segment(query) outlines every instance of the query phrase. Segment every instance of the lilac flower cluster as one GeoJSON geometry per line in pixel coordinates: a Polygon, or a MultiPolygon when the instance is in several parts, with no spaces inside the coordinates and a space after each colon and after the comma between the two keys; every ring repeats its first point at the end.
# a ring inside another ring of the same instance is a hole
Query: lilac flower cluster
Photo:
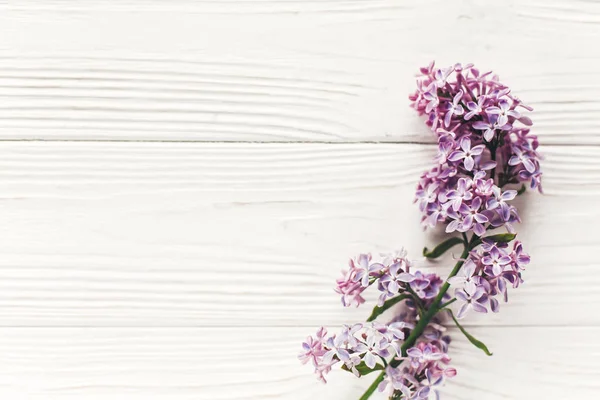
{"type": "Polygon", "coordinates": [[[401,341],[405,338],[405,329],[412,327],[408,324],[403,322],[394,322],[389,324],[372,323],[345,325],[340,333],[336,335],[327,336],[327,330],[322,326],[315,336],[309,336],[302,346],[303,350],[299,357],[303,364],[311,361],[319,379],[325,382],[325,374],[329,372],[334,365],[341,362],[346,368],[357,376],[361,375],[357,368],[363,362],[368,368],[373,369],[384,364],[385,360],[393,354],[400,354],[401,341]]]}
{"type": "Polygon", "coordinates": [[[523,282],[521,273],[530,261],[530,257],[523,251],[521,242],[517,240],[513,242],[513,248],[509,249],[509,243],[498,243],[484,240],[482,244],[473,249],[458,274],[447,280],[455,289],[454,294],[460,305],[456,318],[463,318],[471,308],[476,312],[487,313],[489,308],[492,312],[499,312],[499,303],[495,296],[500,295],[506,303],[508,299],[507,286],[512,285],[514,289],[523,282]]]}
{"type": "Polygon", "coordinates": [[[448,336],[441,336],[439,331],[435,330],[430,333],[424,335],[424,340],[408,350],[405,361],[398,367],[387,366],[385,370],[385,377],[378,387],[379,391],[386,392],[391,399],[400,392],[406,399],[429,399],[431,394],[438,396],[436,387],[442,383],[445,377],[450,378],[456,376],[456,369],[446,366],[450,361],[447,351],[450,340],[448,336]]]}
{"type": "Polygon", "coordinates": [[[432,227],[441,222],[448,224],[447,231],[474,232],[480,236],[488,227],[496,228],[504,225],[511,229],[512,223],[519,220],[516,210],[507,204],[518,193],[514,190],[503,190],[504,185],[528,182],[531,188],[541,190],[540,154],[536,151],[539,144],[536,136],[530,134],[531,120],[519,110],[533,110],[511,94],[510,89],[498,81],[498,77],[489,72],[481,73],[470,64],[465,66],[459,64],[446,68],[436,68],[433,63],[422,69],[417,81],[417,91],[410,97],[413,106],[419,114],[427,116],[427,123],[438,136],[438,153],[436,157],[436,166],[422,175],[417,190],[416,199],[423,214],[423,225],[432,227]]]}
{"type": "Polygon", "coordinates": [[[444,328],[438,324],[431,324],[421,342],[407,350],[407,356],[403,357],[401,348],[405,338],[413,329],[423,311],[428,308],[444,283],[437,274],[426,274],[420,271],[411,272],[411,263],[406,257],[404,250],[390,254],[378,256],[376,261],[370,254],[362,254],[350,260],[348,270],[343,271],[342,278],[337,280],[336,292],[341,294],[343,306],[360,305],[365,301],[361,294],[370,286],[375,286],[380,293],[378,307],[382,307],[388,301],[401,300],[401,307],[395,318],[387,324],[372,322],[361,324],[345,325],[340,333],[328,337],[325,327],[320,328],[315,336],[309,336],[302,346],[302,352],[299,357],[304,364],[311,361],[320,380],[325,381],[325,376],[336,364],[341,363],[345,369],[359,376],[365,366],[370,371],[385,368],[387,379],[383,381],[379,387],[380,391],[410,393],[412,399],[424,399],[430,393],[434,386],[441,384],[444,377],[451,377],[457,374],[455,370],[446,366],[450,360],[447,354],[449,338],[440,335],[444,328]],[[389,366],[386,360],[391,357],[400,362],[398,366],[389,366]]]}
{"type": "Polygon", "coordinates": [[[380,260],[373,262],[371,254],[362,254],[349,261],[349,269],[342,271],[342,277],[337,280],[336,292],[342,296],[342,304],[347,307],[353,304],[359,305],[366,302],[361,293],[376,282],[377,288],[380,293],[378,306],[382,306],[386,301],[400,293],[411,292],[415,294],[425,303],[433,299],[438,293],[444,281],[435,274],[424,274],[418,271],[411,275],[410,270],[411,263],[406,257],[406,252],[402,250],[393,254],[381,255],[380,260]]]}
{"type": "Polygon", "coordinates": [[[422,221],[425,227],[435,227],[439,222],[447,223],[446,232],[450,233],[456,231],[465,233],[471,231],[480,236],[488,229],[505,226],[509,232],[514,232],[513,224],[520,221],[516,208],[508,203],[518,195],[516,190],[503,190],[490,178],[486,179],[486,171],[477,171],[472,178],[468,176],[458,178],[451,187],[449,179],[443,179],[432,176],[429,172],[423,175],[416,193],[419,208],[424,214],[422,221]]]}

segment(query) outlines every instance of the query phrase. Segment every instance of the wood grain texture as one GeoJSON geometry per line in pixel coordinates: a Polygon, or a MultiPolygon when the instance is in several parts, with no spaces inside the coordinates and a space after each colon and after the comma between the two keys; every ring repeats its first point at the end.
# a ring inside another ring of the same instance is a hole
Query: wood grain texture
{"type": "MultiPolygon", "coordinates": [[[[406,246],[413,258],[418,258],[422,247],[439,241],[439,236],[419,232],[419,211],[411,204],[418,175],[429,166],[435,146],[388,144],[257,144],[179,143],[66,143],[14,142],[0,145],[1,223],[0,233],[0,326],[317,326],[365,319],[368,309],[342,309],[331,287],[349,256],[366,251],[376,252],[406,246]]],[[[600,148],[593,147],[546,148],[546,195],[527,194],[519,206],[525,222],[518,233],[535,260],[525,275],[527,284],[511,294],[511,301],[500,314],[469,319],[467,324],[567,326],[600,325],[597,309],[600,304],[598,265],[595,256],[600,238],[593,232],[600,222],[600,213],[595,206],[600,198],[600,148]]],[[[429,267],[445,274],[452,259],[429,267]]]]}
{"type": "MultiPolygon", "coordinates": [[[[302,328],[264,328],[237,329],[204,328],[4,328],[0,330],[0,390],[5,398],[34,400],[101,399],[132,400],[160,399],[169,400],[249,400],[280,399],[293,400],[358,398],[372,378],[357,379],[349,373],[337,370],[330,373],[328,385],[317,383],[308,366],[303,366],[295,359],[304,333],[302,328]]],[[[458,331],[451,332],[455,338],[450,348],[453,363],[461,372],[443,388],[444,399],[457,400],[543,399],[555,397],[557,393],[568,393],[569,398],[593,399],[600,389],[597,377],[600,372],[596,360],[600,355],[599,328],[498,328],[472,328],[472,333],[486,342],[496,353],[489,358],[467,342],[458,331]],[[550,337],[554,340],[550,346],[542,337],[550,337]]],[[[375,395],[372,400],[383,400],[383,396],[375,395]]]]}
{"type": "Polygon", "coordinates": [[[0,139],[259,141],[310,141],[329,142],[362,141],[417,142],[432,141],[421,121],[408,108],[407,94],[415,89],[412,77],[419,66],[434,58],[443,64],[473,61],[483,69],[494,68],[522,99],[535,107],[535,130],[547,144],[599,144],[600,46],[589,46],[600,38],[598,3],[591,1],[559,1],[549,4],[532,0],[491,4],[487,1],[450,2],[439,0],[400,2],[396,0],[256,1],[81,1],[12,2],[0,6],[0,139]]]}
{"type": "MultiPolygon", "coordinates": [[[[0,354],[0,398],[14,400],[173,400],[356,399],[370,382],[336,370],[324,387],[295,359],[301,340],[319,326],[364,320],[369,308],[343,309],[331,286],[349,255],[362,251],[385,251],[404,245],[415,258],[423,246],[439,242],[440,232],[420,232],[418,210],[411,204],[416,180],[434,154],[433,137],[407,105],[417,67],[435,58],[442,64],[472,61],[483,69],[494,69],[519,97],[534,107],[535,130],[544,145],[545,196],[528,194],[518,200],[524,221],[518,233],[534,259],[521,286],[498,315],[470,316],[464,324],[496,354],[488,359],[454,330],[451,357],[460,374],[444,388],[444,399],[469,400],[598,399],[599,385],[600,273],[597,251],[600,245],[600,133],[600,2],[587,0],[524,1],[278,0],[106,0],[0,2],[0,354]],[[225,143],[221,142],[292,142],[288,143],[225,143]]],[[[417,263],[445,275],[450,257],[436,264],[417,263]]]]}

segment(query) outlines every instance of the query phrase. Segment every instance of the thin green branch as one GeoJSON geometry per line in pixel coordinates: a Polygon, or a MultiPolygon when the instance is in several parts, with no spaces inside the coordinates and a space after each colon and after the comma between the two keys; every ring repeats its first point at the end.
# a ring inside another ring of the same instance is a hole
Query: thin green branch
{"type": "Polygon", "coordinates": [[[445,308],[456,301],[458,299],[454,298],[449,301],[439,306],[440,309],[444,309],[445,308]]]}
{"type": "Polygon", "coordinates": [[[406,294],[402,294],[395,297],[385,302],[382,306],[378,306],[374,307],[372,313],[367,320],[368,323],[376,319],[380,315],[393,306],[401,301],[409,298],[410,296],[406,294]]]}

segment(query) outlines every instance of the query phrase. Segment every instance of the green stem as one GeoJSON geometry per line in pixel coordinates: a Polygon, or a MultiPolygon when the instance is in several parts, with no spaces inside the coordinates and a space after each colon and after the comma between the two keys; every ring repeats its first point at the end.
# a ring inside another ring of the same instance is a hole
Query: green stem
{"type": "Polygon", "coordinates": [[[385,373],[381,373],[369,387],[366,391],[360,398],[359,400],[366,400],[370,398],[370,397],[375,391],[379,385],[383,380],[385,376],[385,373]]]}
{"type": "MultiPolygon", "coordinates": [[[[496,154],[497,148],[498,142],[497,144],[497,139],[493,139],[491,144],[490,145],[491,160],[496,161],[496,154]]],[[[496,166],[491,171],[491,179],[495,181],[496,166]]]]}
{"type": "MultiPolygon", "coordinates": [[[[419,337],[423,334],[424,330],[433,318],[441,309],[440,304],[450,285],[446,280],[440,291],[429,308],[421,317],[409,336],[401,346],[401,356],[406,357],[406,351],[414,345],[419,337]]],[[[474,243],[476,243],[476,235],[472,236],[471,241],[465,241],[464,249],[460,258],[449,275],[448,278],[455,276],[459,271],[467,257],[474,243]]],[[[368,400],[383,380],[385,376],[385,372],[382,372],[369,387],[359,400],[368,400]]],[[[396,367],[402,363],[402,360],[398,360],[394,359],[388,364],[393,367],[396,367]]]]}
{"type": "Polygon", "coordinates": [[[456,301],[458,300],[455,298],[454,298],[449,301],[439,306],[440,310],[445,308],[456,301]]]}

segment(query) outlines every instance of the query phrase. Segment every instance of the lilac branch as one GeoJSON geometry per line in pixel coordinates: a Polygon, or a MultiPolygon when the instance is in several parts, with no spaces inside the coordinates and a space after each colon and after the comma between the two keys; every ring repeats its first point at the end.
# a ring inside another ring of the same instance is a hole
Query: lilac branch
{"type": "Polygon", "coordinates": [[[485,345],[467,333],[458,321],[471,311],[483,313],[499,312],[499,299],[508,300],[507,286],[515,288],[523,283],[521,275],[530,259],[515,236],[513,224],[520,221],[516,207],[510,202],[528,186],[541,192],[540,156],[537,151],[538,141],[529,131],[531,120],[521,114],[520,109],[532,110],[516,97],[490,72],[482,73],[471,65],[457,64],[448,68],[435,68],[433,63],[421,70],[416,93],[410,97],[413,107],[419,114],[427,116],[426,124],[437,134],[438,152],[435,166],[422,175],[417,187],[415,202],[423,214],[422,223],[425,228],[443,224],[447,233],[459,232],[462,239],[455,234],[432,250],[424,249],[423,256],[436,259],[457,244],[463,244],[463,252],[447,278],[443,279],[436,274],[414,270],[404,251],[379,257],[364,253],[350,260],[349,267],[337,281],[336,292],[340,294],[344,306],[361,305],[366,301],[361,294],[370,287],[375,287],[379,294],[379,300],[367,322],[344,326],[341,332],[330,334],[323,327],[303,343],[300,361],[312,364],[319,379],[325,382],[325,376],[336,363],[359,377],[380,370],[378,376],[360,399],[367,400],[375,390],[386,391],[391,400],[403,398],[423,399],[437,393],[435,387],[457,372],[449,365],[448,347],[450,340],[443,332],[438,314],[443,310],[449,310],[458,327],[473,344],[487,352],[485,345]],[[393,319],[385,324],[374,320],[392,307],[397,308],[393,319]],[[485,236],[486,232],[504,227],[508,233],[485,236]],[[519,191],[504,187],[511,184],[523,184],[519,191]],[[448,307],[455,303],[457,307],[456,317],[448,307]],[[448,293],[452,285],[453,295],[448,293]]]}

